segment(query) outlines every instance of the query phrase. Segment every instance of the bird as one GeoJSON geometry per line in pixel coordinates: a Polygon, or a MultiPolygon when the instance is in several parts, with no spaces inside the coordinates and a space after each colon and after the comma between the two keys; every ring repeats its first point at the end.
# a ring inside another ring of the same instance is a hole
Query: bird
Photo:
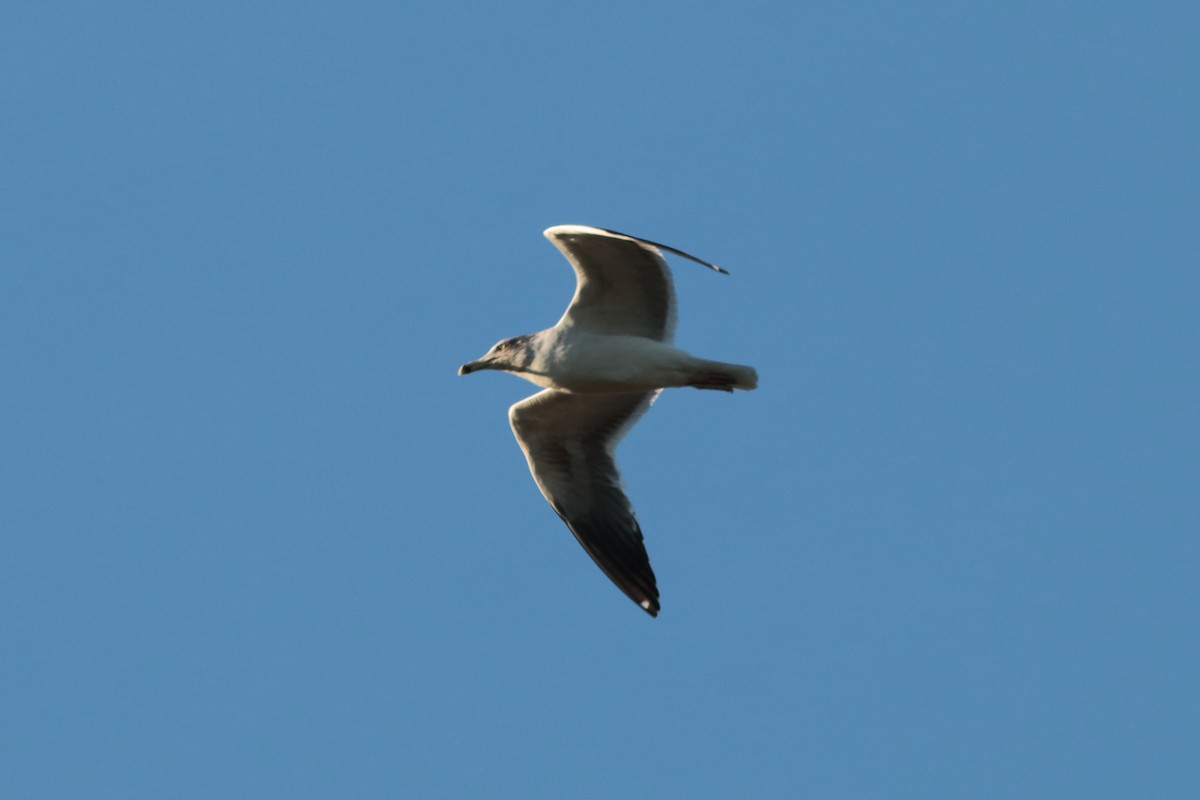
{"type": "Polygon", "coordinates": [[[728,271],[673,247],[604,228],[561,224],[544,230],[544,235],[566,258],[575,272],[576,290],[562,318],[552,328],[501,340],[478,359],[461,365],[459,376],[487,370],[507,371],[544,388],[509,408],[509,422],[539,490],[587,553],[618,588],[653,618],[662,610],[657,583],[644,543],[644,538],[615,461],[615,447],[666,387],[684,387],[731,392],[757,389],[757,372],[753,367],[698,358],[673,345],[677,316],[672,276],[662,252],[678,255],[726,275],[728,271]]]}

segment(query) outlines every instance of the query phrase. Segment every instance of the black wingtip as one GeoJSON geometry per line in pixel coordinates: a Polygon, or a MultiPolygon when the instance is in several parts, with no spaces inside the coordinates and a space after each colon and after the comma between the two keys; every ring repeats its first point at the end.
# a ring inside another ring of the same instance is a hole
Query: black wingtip
{"type": "Polygon", "coordinates": [[[729,275],[729,271],[712,263],[699,258],[679,249],[640,237],[605,228],[599,228],[608,233],[634,240],[666,251],[698,263],[722,274],[729,275]]]}
{"type": "Polygon", "coordinates": [[[661,608],[657,600],[658,599],[648,599],[640,602],[639,605],[643,610],[653,618],[657,618],[659,612],[661,608]]]}

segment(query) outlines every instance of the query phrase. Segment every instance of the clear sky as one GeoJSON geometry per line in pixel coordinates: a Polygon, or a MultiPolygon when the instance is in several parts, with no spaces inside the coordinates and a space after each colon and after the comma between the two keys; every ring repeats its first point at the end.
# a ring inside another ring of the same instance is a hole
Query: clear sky
{"type": "Polygon", "coordinates": [[[311,3],[4,3],[0,28],[0,797],[83,798],[1185,798],[1200,792],[1200,233],[1200,10],[1188,2],[311,3]],[[762,388],[734,395],[671,389],[633,431],[618,453],[662,589],[663,614],[651,620],[596,569],[537,492],[506,422],[506,408],[535,388],[506,374],[454,374],[498,339],[552,325],[573,291],[571,270],[540,232],[561,222],[607,226],[671,244],[729,268],[729,278],[675,258],[681,346],[707,357],[756,365],[762,388]]]}

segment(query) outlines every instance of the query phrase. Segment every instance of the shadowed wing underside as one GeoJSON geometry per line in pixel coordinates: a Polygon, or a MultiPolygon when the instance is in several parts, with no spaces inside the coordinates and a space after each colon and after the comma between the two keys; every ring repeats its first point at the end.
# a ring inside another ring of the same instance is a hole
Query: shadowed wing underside
{"type": "Polygon", "coordinates": [[[675,298],[670,271],[656,248],[631,237],[601,229],[574,225],[563,225],[547,229],[543,234],[566,256],[577,276],[577,291],[559,324],[597,333],[640,336],[670,343],[673,339],[676,325],[675,298]]]}
{"type": "Polygon", "coordinates": [[[614,458],[615,448],[621,437],[649,407],[658,392],[583,395],[546,389],[510,407],[510,422],[540,491],[599,567],[628,596],[654,617],[660,609],[656,582],[632,506],[626,497],[614,458]]]}

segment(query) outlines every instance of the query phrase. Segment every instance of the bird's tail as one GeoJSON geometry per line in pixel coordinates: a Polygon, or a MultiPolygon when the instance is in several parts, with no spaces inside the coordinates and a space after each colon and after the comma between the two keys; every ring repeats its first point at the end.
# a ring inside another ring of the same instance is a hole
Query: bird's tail
{"type": "Polygon", "coordinates": [[[697,366],[688,385],[700,389],[718,390],[731,392],[735,389],[752,390],[757,388],[758,381],[756,369],[748,366],[699,359],[697,366]]]}

